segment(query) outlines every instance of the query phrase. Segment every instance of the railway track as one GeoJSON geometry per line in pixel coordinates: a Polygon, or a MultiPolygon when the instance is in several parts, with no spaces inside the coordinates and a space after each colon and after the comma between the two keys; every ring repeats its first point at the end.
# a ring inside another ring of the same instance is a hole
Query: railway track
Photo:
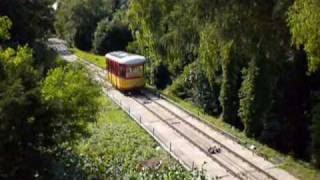
{"type": "MultiPolygon", "coordinates": [[[[150,112],[163,122],[180,135],[187,140],[205,154],[220,165],[226,169],[228,173],[237,178],[242,180],[249,179],[257,180],[264,179],[270,179],[277,180],[273,176],[269,174],[265,171],[244,158],[226,146],[204,132],[190,123],[182,117],[177,114],[158,102],[154,100],[146,92],[142,92],[141,96],[140,98],[132,97],[132,99],[144,107],[150,112]],[[153,107],[156,109],[161,109],[167,112],[168,115],[173,117],[164,118],[162,114],[154,110],[150,106],[146,105],[143,99],[147,100],[151,102],[158,107],[153,107]],[[207,151],[208,149],[213,143],[218,145],[222,148],[222,153],[213,155],[207,151]],[[181,122],[190,128],[180,129],[177,124],[181,126],[181,122]],[[167,119],[175,119],[180,121],[180,123],[172,123],[167,119]]],[[[80,59],[80,62],[84,64],[97,74],[102,81],[105,81],[104,70],[92,63],[84,60],[80,59]]],[[[110,86],[104,85],[106,87],[110,88],[110,86]]]]}
{"type": "MultiPolygon", "coordinates": [[[[239,139],[235,139],[219,129],[216,129],[210,125],[204,126],[205,122],[203,122],[192,114],[185,112],[183,116],[179,115],[181,111],[174,112],[167,107],[176,108],[180,107],[171,102],[161,97],[160,101],[157,101],[155,93],[149,92],[144,92],[140,97],[126,97],[136,102],[145,108],[144,112],[149,112],[162,122],[168,126],[173,131],[182,137],[197,149],[202,152],[206,159],[211,159],[222,167],[221,170],[226,170],[228,175],[223,175],[218,178],[226,177],[231,175],[235,178],[242,179],[295,179],[295,178],[278,170],[273,170],[272,175],[270,174],[260,167],[256,166],[253,162],[259,162],[254,159],[247,160],[248,152],[237,152],[233,149],[229,149],[234,146],[230,143],[239,141],[239,139]],[[207,148],[213,145],[221,146],[222,151],[218,154],[210,154],[207,148]],[[228,140],[226,141],[233,140],[228,143],[224,142],[220,135],[225,136],[228,140]],[[187,118],[193,118],[189,122],[187,118]],[[144,101],[148,101],[151,103],[144,103],[144,101]],[[210,131],[206,128],[210,128],[210,131]]],[[[96,75],[95,77],[104,87],[108,92],[108,89],[113,88],[105,79],[106,75],[106,71],[95,64],[80,58],[69,58],[72,54],[68,53],[67,48],[62,44],[58,42],[53,42],[53,49],[56,49],[60,54],[65,55],[66,53],[66,61],[73,62],[78,60],[87,67],[90,71],[96,75]]],[[[267,168],[271,167],[272,164],[266,162],[262,166],[267,168]]]]}
{"type": "MultiPolygon", "coordinates": [[[[155,97],[150,97],[150,92],[143,92],[139,97],[132,97],[133,100],[144,107],[150,112],[184,138],[213,160],[226,169],[228,173],[235,177],[239,179],[253,179],[257,180],[264,179],[271,179],[275,180],[277,179],[265,171],[244,158],[226,146],[204,132],[168,108],[153,99],[155,97]],[[212,154],[207,151],[209,147],[214,144],[220,146],[223,152],[219,154],[212,154]],[[151,106],[158,106],[153,109],[145,103],[145,100],[152,102],[154,104],[151,106]],[[164,114],[159,111],[155,111],[154,109],[161,109],[167,112],[167,118],[164,118],[164,114]],[[174,119],[179,120],[179,124],[178,122],[172,123],[168,120],[174,119]],[[181,123],[182,123],[189,128],[181,128],[181,123]]],[[[103,70],[99,67],[92,63],[84,60],[79,60],[93,71],[96,72],[100,79],[104,81],[105,76],[103,74],[103,70]]],[[[110,87],[111,86],[103,85],[106,87],[110,87]]]]}
{"type": "Polygon", "coordinates": [[[202,131],[196,127],[191,124],[182,117],[181,117],[166,107],[150,98],[145,92],[142,97],[132,97],[136,102],[145,107],[149,111],[175,131],[199,149],[213,160],[223,167],[231,174],[239,179],[277,179],[241,156],[212,137],[202,131]],[[223,151],[219,154],[210,154],[207,150],[213,143],[219,145],[223,151]],[[142,100],[144,98],[152,103],[145,103],[146,101],[142,100]],[[164,117],[165,112],[167,112],[167,118],[164,117]],[[179,120],[172,123],[172,119],[179,120]]]}
{"type": "Polygon", "coordinates": [[[230,168],[224,164],[214,156],[207,152],[207,150],[198,145],[197,142],[194,141],[189,137],[180,131],[172,124],[165,119],[160,115],[150,108],[145,105],[144,102],[142,102],[136,98],[133,98],[136,102],[143,106],[150,112],[163,122],[180,135],[184,138],[186,139],[192,144],[199,149],[205,154],[211,158],[213,160],[218,163],[218,164],[226,169],[228,173],[229,173],[235,177],[236,177],[239,179],[245,179],[240,176],[240,175],[236,173],[230,168]]]}
{"type": "MultiPolygon", "coordinates": [[[[187,140],[205,154],[220,165],[220,166],[225,168],[229,174],[239,179],[276,179],[271,176],[248,161],[247,161],[236,153],[199,129],[191,124],[182,117],[181,117],[174,112],[169,109],[156,101],[152,100],[148,94],[144,92],[141,98],[132,97],[133,100],[140,104],[180,135],[187,140]],[[176,124],[171,123],[163,117],[163,114],[160,114],[140,101],[144,99],[144,98],[152,102],[156,105],[155,109],[162,109],[167,112],[167,115],[172,116],[174,119],[179,120],[190,128],[179,129],[176,124]],[[207,150],[210,145],[212,145],[212,142],[219,145],[222,149],[223,152],[218,155],[214,155],[210,154],[207,150]],[[247,162],[247,166],[240,165],[239,162],[235,161],[235,157],[242,160],[243,162],[247,162]],[[260,172],[268,178],[261,178],[261,176],[257,176],[256,171],[260,172]],[[233,154],[233,158],[225,154],[227,152],[233,154]],[[199,135],[202,136],[198,139],[194,138],[199,136],[199,135]],[[250,171],[250,166],[253,167],[250,171]]],[[[99,77],[99,81],[105,82],[105,70],[99,67],[95,64],[79,58],[80,63],[84,64],[85,66],[99,77]]],[[[110,88],[110,85],[103,83],[103,87],[110,88]]]]}

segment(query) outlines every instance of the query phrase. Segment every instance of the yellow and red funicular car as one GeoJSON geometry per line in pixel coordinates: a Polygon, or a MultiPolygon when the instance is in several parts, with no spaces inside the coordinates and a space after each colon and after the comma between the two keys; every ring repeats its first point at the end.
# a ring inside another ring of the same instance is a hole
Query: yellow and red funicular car
{"type": "Polygon", "coordinates": [[[116,51],[118,52],[113,52],[106,54],[107,74],[107,78],[112,84],[115,88],[120,90],[123,91],[129,91],[138,90],[142,89],[145,85],[144,71],[145,57],[138,55],[132,54],[126,53],[128,52],[116,51]]]}

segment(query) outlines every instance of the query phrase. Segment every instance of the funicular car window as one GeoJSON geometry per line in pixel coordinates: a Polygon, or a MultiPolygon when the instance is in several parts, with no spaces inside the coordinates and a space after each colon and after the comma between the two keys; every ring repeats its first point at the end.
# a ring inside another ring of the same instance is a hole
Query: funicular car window
{"type": "Polygon", "coordinates": [[[111,73],[114,73],[114,70],[115,66],[114,68],[114,63],[115,62],[111,61],[111,73]]]}
{"type": "Polygon", "coordinates": [[[119,65],[116,61],[115,64],[115,75],[119,76],[119,65]]]}
{"type": "Polygon", "coordinates": [[[138,65],[134,66],[129,66],[127,69],[126,78],[133,78],[142,77],[143,75],[143,65],[138,65]]]}
{"type": "Polygon", "coordinates": [[[126,69],[125,65],[120,65],[120,77],[124,77],[122,78],[126,77],[126,69]]]}
{"type": "Polygon", "coordinates": [[[112,61],[110,60],[108,60],[108,69],[111,74],[112,72],[112,61]]]}

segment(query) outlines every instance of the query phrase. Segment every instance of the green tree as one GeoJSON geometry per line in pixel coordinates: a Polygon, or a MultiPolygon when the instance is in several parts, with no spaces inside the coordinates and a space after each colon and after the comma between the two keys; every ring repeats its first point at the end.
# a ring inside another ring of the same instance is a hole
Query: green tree
{"type": "Polygon", "coordinates": [[[33,1],[1,0],[0,5],[0,16],[7,16],[13,23],[11,31],[11,37],[10,41],[14,43],[19,43],[23,44],[28,43],[33,43],[35,39],[43,38],[52,28],[53,18],[53,10],[51,7],[54,1],[52,0],[33,1]]]}
{"type": "Polygon", "coordinates": [[[318,13],[320,9],[320,2],[316,0],[308,0],[304,1],[300,0],[296,0],[290,9],[288,13],[288,22],[290,30],[292,37],[292,43],[296,45],[297,49],[304,49],[307,54],[308,65],[308,69],[311,75],[310,75],[313,82],[311,87],[311,110],[312,126],[311,131],[312,137],[312,154],[313,160],[317,167],[320,167],[320,159],[319,152],[320,148],[319,141],[320,137],[319,132],[320,132],[319,127],[320,121],[319,114],[320,110],[319,105],[319,94],[318,92],[320,60],[320,50],[319,52],[320,44],[319,42],[320,38],[319,30],[320,20],[320,14],[318,13]]]}
{"type": "Polygon", "coordinates": [[[9,30],[11,29],[12,23],[9,18],[5,16],[3,17],[0,16],[0,40],[6,40],[10,39],[10,35],[9,30]]]}
{"type": "Polygon", "coordinates": [[[305,50],[308,53],[309,67],[310,72],[314,72],[320,68],[320,35],[319,31],[320,19],[320,14],[318,13],[320,10],[320,2],[316,0],[296,0],[293,5],[290,9],[288,19],[288,23],[290,27],[290,31],[292,35],[292,40],[295,45],[299,47],[299,46],[303,45],[305,50]]]}
{"type": "Polygon", "coordinates": [[[266,115],[269,111],[271,101],[268,104],[268,99],[272,99],[270,96],[270,90],[267,89],[272,85],[268,84],[270,81],[263,81],[264,76],[263,75],[265,70],[263,66],[263,62],[256,62],[260,60],[253,59],[249,64],[248,70],[244,70],[243,75],[244,76],[241,88],[239,92],[240,102],[239,115],[244,123],[244,128],[245,132],[248,136],[258,138],[263,131],[264,127],[264,120],[266,115]]]}
{"type": "Polygon", "coordinates": [[[52,80],[42,86],[43,81],[46,77],[48,69],[55,67],[56,54],[48,50],[44,44],[33,42],[39,38],[43,38],[48,30],[47,24],[44,24],[50,19],[41,19],[51,17],[49,7],[48,1],[11,1],[1,1],[0,6],[0,15],[3,13],[14,20],[12,24],[8,17],[0,17],[0,40],[7,40],[5,46],[0,48],[0,136],[1,140],[0,145],[0,179],[33,179],[37,178],[44,179],[50,178],[52,173],[52,165],[54,161],[54,154],[61,144],[73,140],[79,134],[85,131],[85,123],[95,119],[98,108],[97,96],[100,96],[99,89],[83,68],[69,67],[66,74],[69,78],[63,86],[60,86],[59,93],[66,96],[57,96],[53,93],[51,98],[45,94],[50,87],[50,82],[55,82],[52,80]],[[27,46],[19,46],[20,43],[32,43],[34,50],[27,46]],[[21,29],[17,28],[23,25],[26,26],[21,29]],[[11,46],[16,47],[15,49],[9,47],[11,46]],[[14,10],[12,5],[16,5],[14,10]],[[5,10],[2,9],[5,4],[5,10]],[[71,98],[67,100],[62,98],[71,98]],[[73,75],[70,71],[74,71],[73,75]],[[14,11],[18,12],[16,15],[14,11]]]}
{"type": "Polygon", "coordinates": [[[6,179],[33,178],[34,175],[38,173],[45,173],[47,169],[46,163],[40,160],[41,155],[38,149],[47,139],[47,124],[50,118],[50,113],[46,111],[39,95],[40,94],[40,90],[39,86],[40,78],[38,71],[32,66],[33,58],[31,49],[27,47],[21,47],[16,51],[12,49],[1,50],[0,53],[0,109],[0,138],[2,139],[0,143],[0,151],[2,155],[0,158],[0,177],[6,179]]]}
{"type": "Polygon", "coordinates": [[[73,139],[86,128],[86,122],[91,122],[95,120],[99,107],[98,97],[100,96],[100,89],[96,85],[90,74],[79,64],[72,64],[65,67],[58,67],[49,72],[48,76],[43,83],[41,91],[42,97],[45,103],[48,104],[48,109],[52,109],[57,115],[55,117],[55,122],[51,126],[57,142],[62,142],[73,139]]]}
{"type": "Polygon", "coordinates": [[[158,24],[165,8],[165,3],[158,0],[147,1],[143,0],[139,0],[137,1],[129,1],[129,8],[128,13],[130,24],[130,28],[136,40],[135,44],[138,48],[139,52],[140,53],[147,57],[148,61],[146,69],[146,73],[148,78],[149,83],[154,84],[158,84],[155,81],[157,74],[156,70],[161,64],[161,57],[157,49],[157,41],[159,38],[156,33],[160,32],[163,28],[158,24]]]}
{"type": "MultiPolygon", "coordinates": [[[[59,91],[54,91],[49,98],[46,93],[52,88],[50,83],[54,83],[54,77],[49,76],[41,88],[42,81],[46,74],[42,70],[44,66],[37,63],[31,48],[26,46],[20,47],[15,50],[11,48],[4,49],[0,49],[0,138],[2,139],[0,143],[0,179],[21,179],[46,178],[50,177],[51,171],[51,166],[54,158],[52,156],[57,146],[61,143],[73,140],[76,135],[85,131],[85,123],[88,121],[93,121],[98,110],[98,105],[97,98],[100,94],[98,89],[90,78],[88,73],[84,72],[83,68],[70,67],[66,68],[66,83],[58,87],[59,91]],[[57,92],[63,96],[54,95],[54,92],[57,92]]],[[[2,28],[3,32],[8,32],[8,29],[2,28]]],[[[10,20],[6,20],[5,24],[9,24],[10,20]]],[[[64,76],[58,73],[57,77],[60,82],[59,75],[64,76]]],[[[44,56],[43,58],[53,58],[44,56]]],[[[6,33],[6,37],[10,36],[6,33]]]]}
{"type": "Polygon", "coordinates": [[[94,34],[93,47],[94,51],[99,54],[103,54],[103,55],[108,52],[115,51],[125,51],[128,44],[128,43],[132,41],[132,36],[127,23],[120,17],[121,18],[113,18],[113,20],[105,19],[99,22],[95,32],[94,34]]]}
{"type": "Polygon", "coordinates": [[[110,16],[112,11],[112,3],[108,0],[72,0],[70,1],[61,1],[58,9],[56,15],[55,28],[58,35],[68,41],[68,43],[83,50],[90,50],[91,48],[93,36],[96,28],[97,23],[102,19],[110,16]]]}
{"type": "Polygon", "coordinates": [[[53,156],[59,144],[73,141],[79,135],[86,132],[86,123],[94,121],[96,117],[99,107],[98,97],[100,96],[100,91],[87,72],[83,68],[78,65],[70,65],[65,68],[61,67],[51,71],[41,87],[41,79],[39,71],[32,65],[34,61],[31,48],[25,47],[21,47],[16,51],[12,49],[7,49],[0,52],[0,123],[0,151],[2,155],[0,158],[0,177],[7,179],[17,179],[26,178],[28,179],[50,177],[51,171],[51,165],[54,160],[53,156]]]}
{"type": "Polygon", "coordinates": [[[292,153],[298,157],[308,159],[310,124],[307,114],[310,110],[310,93],[319,87],[316,85],[311,86],[310,79],[318,79],[316,74],[309,77],[304,73],[306,60],[300,47],[303,46],[308,55],[309,71],[314,72],[318,65],[317,55],[318,49],[318,15],[319,3],[314,0],[303,1],[279,0],[265,1],[253,0],[243,1],[229,0],[225,1],[217,0],[213,2],[209,0],[187,1],[155,0],[150,1],[142,0],[129,1],[129,14],[130,26],[135,40],[129,47],[148,57],[147,74],[150,82],[160,87],[168,86],[165,75],[169,71],[169,77],[173,84],[168,90],[181,97],[190,98],[199,95],[197,98],[204,108],[214,108],[217,103],[216,98],[217,93],[221,107],[223,120],[241,129],[244,128],[247,135],[254,137],[286,153],[292,153]],[[188,66],[194,63],[199,63],[200,69],[204,74],[199,75],[199,81],[192,81],[197,90],[193,90],[185,79],[195,72],[199,66],[188,66]],[[202,91],[212,91],[206,88],[206,83],[209,83],[215,95],[210,96],[202,91]],[[292,47],[291,39],[299,48],[292,47]],[[182,73],[184,69],[191,73],[182,73]],[[207,102],[211,102],[211,106],[206,106],[207,102]],[[209,99],[202,102],[204,97],[209,99]]]}
{"type": "MultiPolygon", "coordinates": [[[[243,128],[240,119],[238,118],[237,111],[239,104],[239,99],[237,95],[239,88],[239,77],[241,66],[241,58],[235,55],[235,47],[238,45],[232,40],[228,40],[222,32],[225,32],[220,29],[218,22],[211,22],[202,30],[201,34],[199,50],[199,56],[202,64],[202,68],[206,73],[208,79],[211,84],[218,80],[221,81],[220,91],[219,96],[219,100],[222,107],[222,117],[224,121],[233,125],[239,128],[243,128]]],[[[213,98],[213,104],[215,101],[213,98]]]]}
{"type": "Polygon", "coordinates": [[[241,127],[241,124],[237,115],[237,110],[239,106],[239,102],[237,94],[239,88],[238,81],[238,77],[240,70],[239,65],[235,58],[234,57],[232,48],[232,42],[225,46],[221,53],[222,57],[222,79],[220,93],[220,101],[223,111],[222,117],[224,121],[237,127],[241,127]]]}
{"type": "Polygon", "coordinates": [[[196,32],[198,28],[191,8],[193,1],[189,0],[185,1],[155,0],[151,1],[138,0],[138,1],[129,1],[129,13],[130,27],[134,37],[135,41],[133,45],[140,53],[145,55],[148,59],[147,72],[149,78],[149,82],[154,85],[164,87],[168,85],[167,82],[171,82],[170,75],[172,79],[175,78],[182,73],[184,67],[196,59],[197,46],[199,39],[198,33],[196,32]],[[169,79],[163,77],[162,72],[166,71],[169,71],[169,79]],[[166,80],[163,82],[158,80],[162,79],[166,80]],[[193,20],[193,24],[189,22],[193,20]]]}

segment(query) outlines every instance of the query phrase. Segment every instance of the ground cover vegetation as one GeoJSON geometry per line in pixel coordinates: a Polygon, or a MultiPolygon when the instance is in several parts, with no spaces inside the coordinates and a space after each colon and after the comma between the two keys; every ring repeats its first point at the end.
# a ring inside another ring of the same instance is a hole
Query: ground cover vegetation
{"type": "Polygon", "coordinates": [[[202,176],[200,173],[194,175],[187,171],[165,151],[137,124],[123,111],[109,100],[102,97],[100,100],[103,107],[99,113],[97,121],[89,124],[88,128],[89,136],[85,136],[75,145],[69,150],[59,154],[59,158],[63,160],[62,162],[70,164],[67,166],[61,164],[57,166],[59,170],[55,171],[57,176],[61,178],[61,172],[67,172],[66,175],[62,175],[65,179],[75,178],[80,179],[190,179],[202,176]],[[161,164],[158,169],[151,164],[161,164]]]}
{"type": "Polygon", "coordinates": [[[219,117],[225,122],[245,133],[249,137],[253,138],[283,153],[293,155],[293,157],[307,161],[319,168],[319,123],[319,62],[319,11],[320,5],[317,0],[295,0],[265,1],[257,0],[241,1],[230,0],[226,1],[214,0],[185,1],[151,0],[130,0],[128,12],[129,24],[135,40],[129,44],[128,49],[146,56],[148,60],[146,72],[149,83],[161,89],[165,87],[167,92],[184,99],[189,100],[210,114],[219,117]]]}
{"type": "Polygon", "coordinates": [[[74,54],[78,57],[84,59],[93,63],[104,69],[106,68],[106,63],[105,56],[98,55],[86,52],[87,51],[83,51],[76,48],[72,48],[71,47],[70,52],[74,54]]]}

